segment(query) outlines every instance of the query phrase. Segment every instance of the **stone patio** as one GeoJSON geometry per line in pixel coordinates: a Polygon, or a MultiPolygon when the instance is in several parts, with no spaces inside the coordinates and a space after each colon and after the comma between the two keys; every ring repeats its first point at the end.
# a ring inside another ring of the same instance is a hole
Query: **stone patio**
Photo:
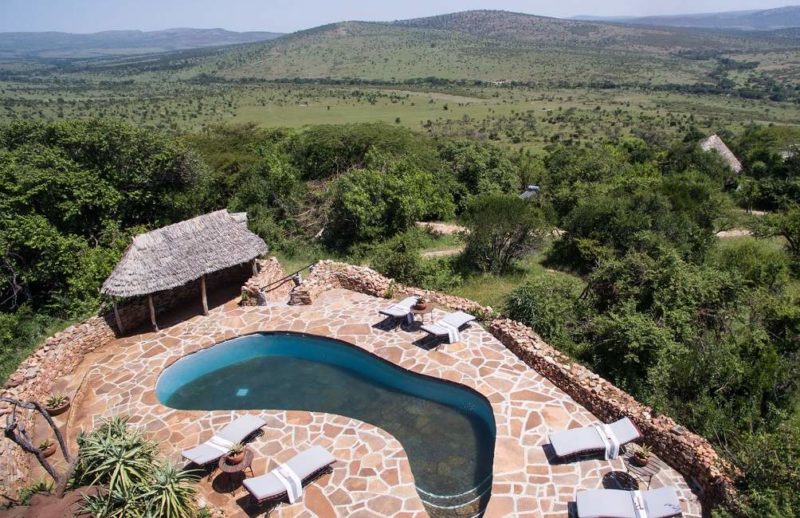
{"type": "MultiPolygon", "coordinates": [[[[197,316],[156,333],[145,333],[113,341],[78,370],[83,376],[66,426],[72,443],[80,429],[91,429],[103,417],[124,414],[160,444],[165,454],[178,461],[181,451],[207,439],[239,411],[191,412],[174,410],[161,405],[154,394],[156,381],[163,369],[185,355],[227,339],[260,331],[293,331],[331,337],[346,341],[411,371],[460,383],[481,393],[491,402],[497,427],[492,494],[485,516],[565,517],[578,489],[603,488],[609,474],[629,471],[623,459],[610,461],[594,458],[565,463],[550,463],[544,449],[548,432],[597,423],[596,418],[519,359],[476,323],[462,333],[462,342],[428,350],[417,345],[424,332],[403,330],[387,331],[377,326],[383,319],[376,310],[387,305],[386,300],[338,289],[325,292],[311,306],[290,306],[280,303],[259,307],[237,307],[233,302],[213,309],[208,317],[197,316]]],[[[410,466],[400,443],[381,429],[347,417],[310,412],[266,410],[254,413],[268,421],[263,435],[249,445],[256,451],[255,474],[260,475],[314,443],[330,449],[339,460],[330,472],[308,486],[302,500],[292,505],[284,503],[272,509],[255,508],[243,488],[231,487],[226,475],[218,472],[200,482],[201,499],[227,516],[253,516],[268,511],[270,516],[289,517],[402,517],[428,515],[416,491],[410,466]]],[[[640,480],[640,489],[678,486],[685,517],[701,517],[700,505],[679,473],[661,464],[662,468],[648,480],[640,480]]],[[[437,308],[435,318],[445,313],[437,308]]]]}

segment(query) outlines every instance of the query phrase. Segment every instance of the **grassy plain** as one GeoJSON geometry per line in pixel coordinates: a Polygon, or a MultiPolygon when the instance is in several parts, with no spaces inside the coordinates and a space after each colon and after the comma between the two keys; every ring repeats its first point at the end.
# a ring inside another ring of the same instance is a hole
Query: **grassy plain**
{"type": "Polygon", "coordinates": [[[253,123],[266,127],[301,127],[314,125],[380,121],[401,125],[434,135],[486,139],[536,151],[553,142],[591,143],[637,132],[646,132],[667,139],[684,133],[692,125],[709,132],[723,130],[738,131],[750,123],[800,125],[800,104],[748,99],[730,96],[705,95],[626,88],[607,89],[492,86],[306,85],[266,82],[255,84],[195,84],[179,81],[136,81],[124,84],[97,82],[65,82],[47,85],[15,81],[0,81],[0,122],[22,118],[53,119],[97,116],[119,118],[139,124],[178,132],[195,131],[214,123],[253,123]]]}

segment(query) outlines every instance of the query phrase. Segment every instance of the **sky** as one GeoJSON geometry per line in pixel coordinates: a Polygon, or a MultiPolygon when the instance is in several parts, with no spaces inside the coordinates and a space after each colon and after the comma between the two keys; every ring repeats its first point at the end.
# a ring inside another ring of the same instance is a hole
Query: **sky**
{"type": "Polygon", "coordinates": [[[156,30],[175,27],[220,28],[238,31],[257,30],[279,32],[289,32],[345,20],[385,21],[434,15],[473,9],[499,9],[547,16],[566,17],[577,15],[634,16],[762,9],[787,5],[787,0],[661,0],[657,2],[638,0],[558,0],[388,0],[159,0],[0,0],[0,32],[21,31],[57,31],[81,33],[125,29],[156,30]]]}

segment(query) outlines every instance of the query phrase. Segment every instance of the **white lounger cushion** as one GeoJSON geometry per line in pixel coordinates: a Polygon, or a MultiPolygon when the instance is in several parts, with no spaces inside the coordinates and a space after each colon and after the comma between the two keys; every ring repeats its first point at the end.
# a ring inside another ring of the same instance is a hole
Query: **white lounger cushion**
{"type": "Polygon", "coordinates": [[[448,336],[449,341],[452,342],[459,340],[459,328],[466,324],[475,320],[475,317],[462,311],[458,311],[447,315],[433,324],[425,325],[421,326],[421,329],[436,336],[448,336]]]}
{"type": "MultiPolygon", "coordinates": [[[[320,446],[314,446],[294,456],[284,465],[293,471],[301,481],[337,461],[332,454],[320,446]]],[[[274,474],[274,470],[266,474],[252,478],[245,479],[243,483],[247,490],[259,501],[277,497],[287,492],[286,485],[274,474]]]]}
{"type": "MultiPolygon", "coordinates": [[[[598,433],[594,426],[562,431],[549,434],[550,443],[558,457],[564,457],[574,455],[583,452],[605,450],[605,444],[598,433]]],[[[617,441],[622,445],[640,438],[639,431],[629,418],[626,417],[608,426],[616,437],[617,441]]]]}
{"type": "MultiPolygon", "coordinates": [[[[637,514],[633,501],[633,491],[597,489],[578,492],[576,499],[577,513],[579,518],[638,518],[642,513],[637,514]]],[[[641,496],[644,501],[647,518],[666,518],[682,514],[681,508],[675,487],[666,487],[653,490],[641,492],[641,496]]]]}
{"type": "Polygon", "coordinates": [[[183,457],[199,465],[204,465],[214,461],[226,454],[229,450],[231,445],[245,440],[250,435],[266,424],[264,420],[258,417],[250,415],[245,415],[239,417],[227,425],[210,439],[194,448],[182,452],[183,457]]]}
{"type": "Polygon", "coordinates": [[[396,318],[404,318],[409,314],[413,305],[417,303],[418,299],[417,297],[408,297],[386,308],[379,310],[379,313],[388,316],[396,318]]]}

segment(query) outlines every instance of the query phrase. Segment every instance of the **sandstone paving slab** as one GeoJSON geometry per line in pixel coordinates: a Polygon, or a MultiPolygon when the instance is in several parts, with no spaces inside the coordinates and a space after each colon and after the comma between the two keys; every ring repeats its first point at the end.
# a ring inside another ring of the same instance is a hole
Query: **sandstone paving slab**
{"type": "MultiPolygon", "coordinates": [[[[190,412],[171,409],[160,404],[154,391],[158,375],[171,364],[189,354],[231,338],[260,331],[286,331],[310,333],[343,340],[413,372],[460,383],[481,393],[491,404],[497,426],[492,494],[485,516],[565,516],[578,490],[601,488],[611,473],[626,472],[624,460],[585,459],[566,463],[552,463],[543,449],[548,432],[598,423],[595,417],[542,376],[527,366],[477,323],[464,330],[458,344],[445,344],[431,351],[417,345],[425,333],[412,329],[385,330],[377,310],[387,304],[386,300],[335,288],[320,295],[311,306],[289,306],[276,303],[259,307],[239,307],[231,303],[213,309],[208,316],[197,316],[162,330],[119,339],[102,351],[107,355],[81,371],[84,375],[69,418],[68,433],[73,444],[79,430],[92,429],[103,417],[125,414],[150,437],[158,440],[163,453],[178,462],[181,451],[210,438],[214,431],[242,413],[258,415],[268,421],[262,436],[250,443],[257,456],[252,468],[258,476],[314,443],[330,449],[338,460],[331,471],[307,487],[302,500],[292,505],[284,503],[270,510],[255,508],[243,488],[231,492],[218,472],[200,482],[200,500],[228,516],[246,516],[269,510],[269,516],[288,517],[369,516],[410,517],[428,516],[415,488],[413,475],[401,444],[394,437],[372,425],[345,416],[284,410],[190,412]]],[[[667,468],[647,482],[653,488],[669,485],[677,486],[686,518],[701,516],[700,504],[680,474],[667,468]]],[[[444,312],[436,308],[433,318],[444,316],[444,312]]]]}

